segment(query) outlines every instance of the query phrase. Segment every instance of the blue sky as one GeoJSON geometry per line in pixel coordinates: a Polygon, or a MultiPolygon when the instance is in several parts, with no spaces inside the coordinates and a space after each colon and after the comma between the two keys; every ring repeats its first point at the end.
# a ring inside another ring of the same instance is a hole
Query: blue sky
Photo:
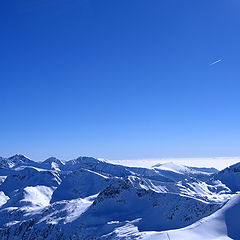
{"type": "Polygon", "coordinates": [[[240,4],[238,0],[171,0],[165,1],[153,0],[100,0],[52,0],[20,1],[15,0],[0,2],[0,114],[0,155],[7,157],[18,152],[39,160],[52,155],[64,159],[68,159],[83,155],[115,159],[174,157],[234,156],[240,155],[240,129],[239,125],[240,111],[240,4]],[[210,63],[223,59],[214,65],[210,63]]]}

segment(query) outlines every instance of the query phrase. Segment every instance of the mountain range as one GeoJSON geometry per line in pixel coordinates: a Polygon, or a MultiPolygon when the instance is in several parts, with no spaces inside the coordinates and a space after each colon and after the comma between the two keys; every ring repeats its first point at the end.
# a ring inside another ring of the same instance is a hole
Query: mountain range
{"type": "Polygon", "coordinates": [[[240,239],[240,230],[238,222],[240,214],[240,163],[231,166],[220,171],[214,168],[198,168],[171,163],[158,163],[151,167],[129,167],[90,157],[80,157],[66,162],[53,157],[41,162],[34,161],[23,155],[18,154],[8,158],[0,157],[0,239],[7,240],[40,240],[44,239],[51,240],[91,240],[132,239],[159,240],[163,239],[180,240],[204,239],[208,240],[219,239],[240,239]]]}

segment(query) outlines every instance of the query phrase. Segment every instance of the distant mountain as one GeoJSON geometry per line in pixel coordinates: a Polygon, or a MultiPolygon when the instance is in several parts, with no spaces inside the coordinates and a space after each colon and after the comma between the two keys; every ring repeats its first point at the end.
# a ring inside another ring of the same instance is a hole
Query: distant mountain
{"type": "Polygon", "coordinates": [[[213,168],[200,168],[184,166],[179,164],[177,164],[170,162],[171,163],[158,164],[151,167],[163,175],[175,181],[177,181],[185,179],[186,177],[189,178],[193,177],[201,180],[205,180],[209,179],[210,176],[218,172],[218,170],[213,168]]]}
{"type": "Polygon", "coordinates": [[[65,164],[66,163],[54,157],[51,157],[47,159],[41,163],[41,167],[49,169],[57,170],[59,171],[63,169],[64,169],[65,164]]]}
{"type": "MultiPolygon", "coordinates": [[[[39,240],[62,240],[79,239],[83,240],[140,239],[163,239],[186,239],[195,239],[193,233],[200,234],[199,225],[203,219],[208,219],[210,226],[216,225],[218,220],[221,227],[225,223],[234,225],[233,220],[227,220],[230,212],[226,206],[235,198],[234,194],[239,188],[239,163],[219,172],[213,168],[195,168],[172,163],[157,164],[150,168],[142,167],[129,167],[113,164],[109,162],[90,157],[81,157],[67,161],[62,161],[56,158],[52,157],[42,162],[36,162],[22,155],[16,155],[9,158],[0,158],[0,239],[20,240],[24,239],[39,240]],[[226,217],[226,222],[219,218],[215,221],[214,215],[226,217]],[[183,231],[174,229],[183,229],[185,238],[177,237],[183,231]],[[227,215],[222,215],[221,211],[225,211],[227,215]],[[192,231],[189,225],[194,226],[192,231]]],[[[228,236],[239,237],[238,232],[233,228],[229,228],[228,236]]]]}
{"type": "Polygon", "coordinates": [[[17,154],[13,156],[8,158],[4,158],[0,157],[0,167],[3,168],[11,168],[20,166],[31,165],[36,165],[36,162],[32,161],[32,160],[25,156],[20,154],[17,154]]]}

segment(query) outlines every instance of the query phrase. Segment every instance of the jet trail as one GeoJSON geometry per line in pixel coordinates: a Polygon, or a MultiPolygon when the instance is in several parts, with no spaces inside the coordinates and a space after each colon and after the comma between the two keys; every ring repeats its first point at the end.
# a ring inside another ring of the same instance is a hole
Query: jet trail
{"type": "Polygon", "coordinates": [[[211,66],[216,64],[222,61],[224,59],[221,59],[217,60],[213,62],[210,64],[211,66]]]}

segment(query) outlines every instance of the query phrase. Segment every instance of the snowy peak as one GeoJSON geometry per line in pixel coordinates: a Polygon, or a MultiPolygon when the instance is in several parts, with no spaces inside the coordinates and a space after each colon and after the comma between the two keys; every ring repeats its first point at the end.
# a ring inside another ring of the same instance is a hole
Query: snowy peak
{"type": "Polygon", "coordinates": [[[47,159],[41,163],[41,167],[42,166],[45,168],[51,169],[59,171],[65,166],[65,162],[62,161],[54,157],[51,157],[47,159]]]}
{"type": "Polygon", "coordinates": [[[87,166],[94,166],[102,162],[105,162],[101,160],[98,160],[98,159],[91,157],[81,156],[77,158],[69,161],[65,164],[67,164],[67,166],[72,166],[79,167],[79,166],[81,167],[86,165],[87,166]]]}
{"type": "Polygon", "coordinates": [[[8,158],[10,160],[21,160],[22,161],[29,160],[31,159],[26,156],[21,154],[16,154],[8,158]]]}
{"type": "Polygon", "coordinates": [[[32,160],[25,156],[20,154],[17,154],[13,156],[8,158],[1,158],[0,160],[0,164],[2,168],[12,168],[24,165],[34,165],[37,163],[33,161],[32,160]]]}
{"type": "Polygon", "coordinates": [[[240,191],[240,163],[235,163],[237,164],[231,165],[231,166],[224,169],[215,175],[214,178],[215,179],[219,180],[232,190],[233,192],[240,191]]]}
{"type": "Polygon", "coordinates": [[[42,162],[45,163],[50,163],[55,162],[55,163],[64,165],[66,164],[62,161],[54,157],[51,157],[42,162]]]}

